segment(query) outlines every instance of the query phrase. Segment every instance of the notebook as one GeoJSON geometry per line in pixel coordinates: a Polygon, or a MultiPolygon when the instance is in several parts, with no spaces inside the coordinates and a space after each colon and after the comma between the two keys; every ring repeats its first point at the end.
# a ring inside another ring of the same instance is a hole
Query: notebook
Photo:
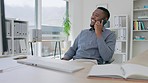
{"type": "Polygon", "coordinates": [[[117,78],[132,79],[143,79],[148,80],[148,67],[136,64],[124,63],[126,64],[114,64],[98,65],[94,65],[91,69],[88,75],[88,76],[103,77],[117,78]]]}
{"type": "Polygon", "coordinates": [[[63,61],[61,60],[57,60],[57,62],[49,59],[49,61],[41,59],[35,58],[31,58],[33,59],[19,60],[17,62],[22,64],[29,65],[42,68],[53,70],[64,72],[71,73],[78,71],[82,69],[84,69],[84,67],[76,65],[73,65],[72,63],[72,65],[68,63],[63,63],[63,61]]]}

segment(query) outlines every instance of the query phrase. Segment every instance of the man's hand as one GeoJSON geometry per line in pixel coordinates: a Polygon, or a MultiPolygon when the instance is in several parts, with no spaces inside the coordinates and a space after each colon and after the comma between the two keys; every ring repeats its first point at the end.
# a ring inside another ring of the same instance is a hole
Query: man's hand
{"type": "Polygon", "coordinates": [[[68,60],[66,61],[70,60],[65,57],[64,57],[60,59],[63,60],[68,60]]]}
{"type": "Polygon", "coordinates": [[[97,37],[101,37],[102,36],[103,24],[103,19],[101,22],[99,21],[96,22],[94,26],[96,35],[97,37]]]}

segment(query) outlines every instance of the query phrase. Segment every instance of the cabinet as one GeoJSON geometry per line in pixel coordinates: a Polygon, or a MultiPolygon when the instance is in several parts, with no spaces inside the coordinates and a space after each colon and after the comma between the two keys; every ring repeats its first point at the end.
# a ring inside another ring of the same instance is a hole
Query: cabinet
{"type": "Polygon", "coordinates": [[[146,50],[148,49],[148,1],[146,0],[133,0],[133,9],[131,17],[132,17],[131,22],[131,45],[130,43],[131,47],[130,45],[131,49],[130,47],[131,52],[130,55],[130,59],[134,57],[135,56],[139,55],[140,54],[146,50]]]}
{"type": "Polygon", "coordinates": [[[28,22],[26,21],[19,20],[13,19],[6,19],[6,23],[5,21],[6,27],[6,33],[8,44],[8,55],[13,55],[11,56],[16,55],[27,54],[27,47],[28,37],[27,37],[28,35],[27,30],[28,26],[28,22]]]}
{"type": "Polygon", "coordinates": [[[113,26],[114,27],[108,28],[116,34],[116,40],[115,51],[113,57],[115,60],[114,62],[117,63],[122,63],[128,60],[129,58],[128,54],[129,56],[129,49],[128,51],[129,47],[128,49],[129,45],[128,47],[129,43],[128,44],[129,40],[129,34],[128,36],[129,32],[128,28],[129,30],[128,25],[128,15],[117,15],[113,16],[113,26]]]}

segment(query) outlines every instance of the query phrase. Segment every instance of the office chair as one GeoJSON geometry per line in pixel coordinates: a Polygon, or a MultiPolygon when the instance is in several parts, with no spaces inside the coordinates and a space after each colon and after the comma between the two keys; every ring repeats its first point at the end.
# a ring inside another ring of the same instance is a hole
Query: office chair
{"type": "Polygon", "coordinates": [[[104,61],[103,64],[112,64],[110,63],[114,62],[115,59],[113,58],[111,59],[109,60],[111,61],[104,61]]]}

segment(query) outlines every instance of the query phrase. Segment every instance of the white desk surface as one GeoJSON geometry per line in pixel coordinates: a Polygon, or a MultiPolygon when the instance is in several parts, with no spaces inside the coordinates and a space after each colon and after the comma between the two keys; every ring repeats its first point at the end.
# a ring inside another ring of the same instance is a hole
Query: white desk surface
{"type": "Polygon", "coordinates": [[[136,83],[148,83],[148,81],[142,80],[127,80],[121,79],[105,78],[99,78],[95,77],[91,78],[88,78],[87,75],[92,65],[94,65],[94,63],[90,62],[80,62],[72,61],[69,63],[73,64],[82,65],[86,68],[84,69],[74,73],[66,73],[58,71],[51,70],[39,68],[31,66],[20,64],[19,64],[14,60],[11,58],[7,58],[9,59],[0,59],[0,64],[0,68],[4,68],[4,66],[1,66],[2,64],[7,65],[6,67],[12,64],[13,64],[14,67],[7,69],[6,69],[1,73],[0,74],[0,83],[136,83]],[[4,63],[5,62],[6,60],[6,63],[4,63]]]}

